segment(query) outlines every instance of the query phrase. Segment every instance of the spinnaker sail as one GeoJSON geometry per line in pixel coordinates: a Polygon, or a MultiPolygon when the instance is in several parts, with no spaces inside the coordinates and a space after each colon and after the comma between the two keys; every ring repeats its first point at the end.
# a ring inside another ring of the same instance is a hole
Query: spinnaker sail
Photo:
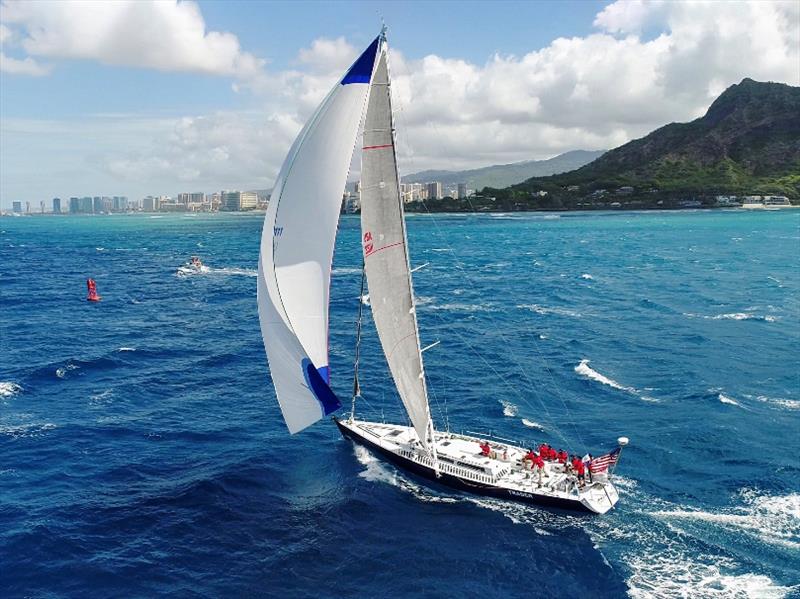
{"type": "Polygon", "coordinates": [[[259,316],[262,336],[277,397],[289,432],[298,432],[339,408],[342,404],[329,387],[328,339],[329,288],[334,244],[343,192],[381,40],[375,39],[326,97],[295,140],[277,178],[266,215],[261,239],[257,287],[259,316]]]}

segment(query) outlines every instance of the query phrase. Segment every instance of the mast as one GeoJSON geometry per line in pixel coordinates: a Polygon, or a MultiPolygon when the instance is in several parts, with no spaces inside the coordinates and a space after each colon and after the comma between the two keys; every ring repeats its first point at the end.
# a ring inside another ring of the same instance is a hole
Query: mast
{"type": "Polygon", "coordinates": [[[372,79],[364,128],[364,142],[362,156],[362,199],[361,218],[364,261],[369,287],[373,319],[396,387],[423,448],[430,456],[438,475],[438,464],[416,314],[403,205],[397,168],[395,129],[392,113],[385,27],[380,36],[381,43],[372,79]]]}

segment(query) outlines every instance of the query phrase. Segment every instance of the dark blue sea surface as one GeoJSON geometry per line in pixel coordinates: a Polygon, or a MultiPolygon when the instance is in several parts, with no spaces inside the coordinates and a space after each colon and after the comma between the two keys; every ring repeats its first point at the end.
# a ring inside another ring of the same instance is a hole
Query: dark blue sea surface
{"type": "MultiPolygon", "coordinates": [[[[413,265],[430,264],[414,275],[422,343],[442,343],[424,354],[436,427],[487,432],[526,442],[545,441],[577,453],[610,451],[621,434],[631,438],[617,470],[621,501],[604,517],[581,516],[464,495],[425,485],[342,440],[332,422],[322,422],[293,437],[286,432],[268,375],[256,309],[256,271],[262,214],[2,218],[0,231],[0,597],[69,597],[87,596],[480,597],[784,597],[800,590],[800,213],[686,212],[408,216],[413,265]],[[193,253],[201,256],[210,270],[182,277],[176,271],[193,253]],[[85,302],[87,276],[96,279],[102,303],[85,302]]],[[[335,255],[330,318],[332,388],[349,404],[360,267],[358,219],[343,217],[335,255]]],[[[361,381],[366,399],[358,407],[360,416],[405,422],[368,314],[361,381]]]]}

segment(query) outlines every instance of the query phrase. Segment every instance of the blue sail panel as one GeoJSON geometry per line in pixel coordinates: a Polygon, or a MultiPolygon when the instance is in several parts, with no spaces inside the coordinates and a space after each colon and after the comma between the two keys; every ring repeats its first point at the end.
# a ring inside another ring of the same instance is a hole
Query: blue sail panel
{"type": "Polygon", "coordinates": [[[372,75],[374,64],[380,41],[380,36],[378,36],[354,63],[341,81],[342,86],[354,83],[369,83],[372,75]]]}

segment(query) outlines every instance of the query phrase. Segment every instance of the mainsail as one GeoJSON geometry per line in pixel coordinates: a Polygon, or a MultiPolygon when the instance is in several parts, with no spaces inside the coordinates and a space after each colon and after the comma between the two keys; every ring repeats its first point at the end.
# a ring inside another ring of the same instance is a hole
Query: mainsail
{"type": "Polygon", "coordinates": [[[262,232],[257,289],[261,330],[276,394],[290,433],[298,432],[339,408],[342,404],[329,387],[328,334],[329,287],[334,244],[343,191],[381,39],[375,39],[328,95],[297,137],[282,167],[272,193],[262,232]]]}
{"type": "Polygon", "coordinates": [[[373,77],[364,126],[361,183],[361,212],[362,244],[373,317],[387,362],[401,398],[417,434],[424,446],[428,447],[429,434],[432,430],[415,310],[402,202],[400,195],[394,140],[388,72],[385,47],[381,51],[373,77]]]}

